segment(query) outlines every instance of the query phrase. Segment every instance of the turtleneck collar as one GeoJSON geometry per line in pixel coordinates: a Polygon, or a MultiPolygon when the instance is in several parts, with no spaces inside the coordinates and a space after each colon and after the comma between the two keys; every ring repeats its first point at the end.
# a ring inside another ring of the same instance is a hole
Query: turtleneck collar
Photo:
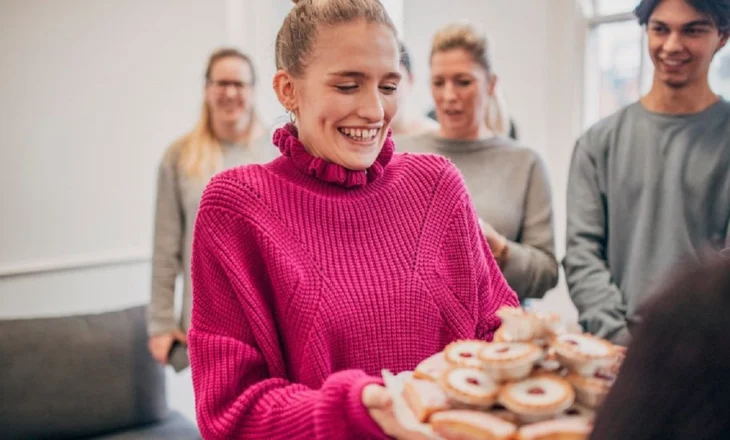
{"type": "Polygon", "coordinates": [[[276,130],[273,136],[273,141],[284,156],[290,158],[296,167],[301,171],[319,180],[346,188],[361,187],[379,178],[392,158],[394,151],[394,143],[392,139],[392,131],[389,130],[381,151],[372,166],[365,170],[350,170],[342,166],[310,154],[298,138],[298,129],[292,124],[288,124],[276,130]]]}

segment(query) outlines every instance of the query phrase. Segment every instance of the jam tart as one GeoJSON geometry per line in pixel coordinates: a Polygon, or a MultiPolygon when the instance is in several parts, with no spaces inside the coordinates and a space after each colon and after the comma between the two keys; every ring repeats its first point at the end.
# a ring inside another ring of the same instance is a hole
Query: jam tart
{"type": "Polygon", "coordinates": [[[558,419],[540,422],[523,426],[519,430],[516,437],[517,440],[587,440],[593,428],[593,424],[591,419],[578,417],[567,417],[569,418],[558,419]]]}
{"type": "Polygon", "coordinates": [[[495,403],[497,397],[499,392],[499,386],[481,369],[465,367],[452,367],[444,372],[441,379],[441,387],[454,405],[463,408],[469,408],[486,409],[495,403]]]}
{"type": "Polygon", "coordinates": [[[557,358],[555,351],[553,347],[550,347],[545,350],[543,358],[538,361],[535,366],[535,372],[542,372],[553,373],[557,374],[562,375],[564,368],[557,358]]]}
{"type": "Polygon", "coordinates": [[[479,353],[481,350],[487,343],[483,341],[473,340],[463,340],[459,341],[453,342],[444,349],[445,360],[452,366],[470,367],[477,368],[481,367],[481,362],[479,359],[479,353]]]}
{"type": "Polygon", "coordinates": [[[420,362],[415,369],[413,377],[417,379],[428,380],[434,382],[438,382],[443,372],[451,365],[446,360],[444,352],[439,352],[420,362]]]}
{"type": "Polygon", "coordinates": [[[546,312],[534,312],[533,314],[541,325],[541,338],[547,339],[565,332],[567,332],[559,314],[546,312]]]}
{"type": "Polygon", "coordinates": [[[480,440],[484,439],[493,440],[512,440],[517,432],[517,428],[514,424],[504,420],[496,416],[485,412],[464,410],[451,410],[434,414],[431,419],[430,423],[435,433],[445,438],[451,439],[470,440],[480,440]]]}
{"type": "Polygon", "coordinates": [[[576,392],[576,400],[583,405],[595,409],[600,406],[608,393],[614,381],[614,377],[604,375],[598,372],[592,377],[587,377],[574,373],[570,373],[566,376],[566,380],[571,383],[576,392]]]}
{"type": "Polygon", "coordinates": [[[588,334],[565,334],[557,337],[553,346],[558,360],[569,369],[574,372],[583,376],[592,377],[596,372],[606,368],[609,368],[616,363],[618,357],[618,353],[613,344],[588,334]]]}
{"type": "Polygon", "coordinates": [[[420,422],[427,422],[433,413],[449,409],[449,400],[440,386],[433,382],[425,380],[416,379],[412,379],[405,383],[403,391],[403,396],[406,403],[420,422]]]}
{"type": "Polygon", "coordinates": [[[500,327],[501,333],[500,338],[505,341],[516,342],[521,342],[532,341],[533,339],[542,337],[544,332],[544,324],[537,316],[522,309],[513,307],[501,307],[495,314],[501,319],[502,323],[500,327]]]}
{"type": "Polygon", "coordinates": [[[534,375],[521,381],[507,384],[501,390],[498,398],[499,402],[510,411],[519,415],[521,420],[527,424],[552,418],[562,413],[573,405],[575,398],[575,393],[569,382],[557,375],[543,373],[534,375]]]}
{"type": "Polygon", "coordinates": [[[531,343],[517,342],[499,342],[487,344],[479,353],[479,358],[482,364],[482,368],[497,382],[520,380],[530,375],[536,363],[543,358],[543,351],[537,346],[531,343]]]}

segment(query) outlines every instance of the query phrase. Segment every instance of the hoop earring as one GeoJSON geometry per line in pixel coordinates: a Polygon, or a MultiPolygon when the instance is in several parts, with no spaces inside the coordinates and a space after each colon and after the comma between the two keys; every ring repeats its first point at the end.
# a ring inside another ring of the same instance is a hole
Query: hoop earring
{"type": "Polygon", "coordinates": [[[293,124],[296,122],[296,116],[294,112],[295,111],[290,110],[287,112],[289,116],[290,123],[293,124]]]}

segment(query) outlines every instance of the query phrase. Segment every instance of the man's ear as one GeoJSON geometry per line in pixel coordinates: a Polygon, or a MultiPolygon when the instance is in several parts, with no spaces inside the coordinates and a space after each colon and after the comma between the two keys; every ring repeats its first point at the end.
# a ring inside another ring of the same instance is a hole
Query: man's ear
{"type": "Polygon", "coordinates": [[[274,76],[273,81],[273,88],[279,101],[287,111],[296,111],[298,107],[297,102],[296,90],[295,90],[293,78],[289,73],[283,70],[278,70],[274,76]]]}
{"type": "Polygon", "coordinates": [[[721,38],[720,43],[715,53],[716,53],[723,49],[728,41],[728,39],[730,36],[730,31],[726,31],[724,32],[720,32],[720,36],[721,38]]]}

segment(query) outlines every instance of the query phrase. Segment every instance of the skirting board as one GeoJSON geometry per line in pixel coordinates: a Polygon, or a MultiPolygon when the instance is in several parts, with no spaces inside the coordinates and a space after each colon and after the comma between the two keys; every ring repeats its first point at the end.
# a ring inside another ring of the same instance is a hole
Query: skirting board
{"type": "Polygon", "coordinates": [[[146,250],[133,250],[118,250],[93,254],[75,255],[61,257],[52,259],[31,261],[5,265],[0,267],[0,279],[13,277],[24,276],[42,273],[78,270],[107,266],[111,266],[144,263],[150,260],[150,252],[146,250]]]}

